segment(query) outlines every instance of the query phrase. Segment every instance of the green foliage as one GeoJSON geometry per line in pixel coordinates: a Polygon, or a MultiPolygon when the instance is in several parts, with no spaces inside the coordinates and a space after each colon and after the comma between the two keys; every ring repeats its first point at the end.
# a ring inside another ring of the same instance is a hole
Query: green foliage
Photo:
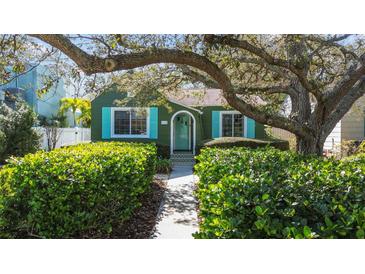
{"type": "Polygon", "coordinates": [[[211,139],[213,140],[208,140],[204,142],[203,147],[231,148],[232,147],[243,147],[254,148],[270,146],[273,147],[283,150],[288,150],[289,148],[289,142],[284,140],[280,140],[276,139],[268,140],[253,139],[240,137],[220,137],[222,138],[211,139]]]}
{"type": "Polygon", "coordinates": [[[62,98],[60,102],[60,115],[65,115],[65,113],[69,110],[71,110],[73,116],[74,124],[80,123],[85,127],[90,127],[91,121],[91,103],[90,101],[86,99],[76,98],[62,98]],[[80,116],[76,118],[76,111],[78,110],[82,111],[81,112],[80,116]]]}
{"type": "Polygon", "coordinates": [[[365,155],[345,161],[340,161],[312,156],[304,156],[288,151],[281,151],[271,148],[260,148],[255,150],[244,148],[221,149],[210,148],[204,150],[197,158],[199,162],[195,167],[196,172],[200,179],[197,192],[200,203],[200,215],[201,219],[200,232],[195,234],[195,238],[364,238],[365,220],[365,155]]]}
{"type": "Polygon", "coordinates": [[[57,113],[57,115],[53,115],[49,118],[41,115],[38,116],[39,124],[40,126],[45,127],[53,127],[64,128],[68,127],[67,116],[61,113],[57,113]]]}
{"type": "Polygon", "coordinates": [[[365,140],[363,141],[362,141],[358,148],[357,147],[356,154],[358,154],[365,153],[365,140]]]}
{"type": "Polygon", "coordinates": [[[365,165],[365,151],[364,153],[360,153],[349,156],[342,159],[343,162],[350,162],[357,163],[359,165],[365,165]]]}
{"type": "Polygon", "coordinates": [[[0,53],[2,57],[0,59],[0,84],[5,84],[12,81],[14,77],[14,74],[19,73],[23,73],[25,70],[24,61],[22,57],[26,51],[28,45],[25,37],[21,35],[1,34],[0,37],[0,53]]]}
{"type": "Polygon", "coordinates": [[[0,154],[1,156],[4,152],[6,148],[6,138],[5,133],[2,132],[0,128],[0,154]]]}
{"type": "Polygon", "coordinates": [[[29,154],[22,158],[15,159],[0,171],[0,237],[5,238],[29,238],[33,237],[50,238],[83,238],[108,237],[122,223],[129,218],[135,209],[140,206],[140,195],[148,191],[155,171],[156,155],[156,147],[152,144],[139,144],[131,143],[111,142],[109,143],[100,143],[84,144],[46,152],[41,151],[34,154],[29,154]]]}
{"type": "Polygon", "coordinates": [[[171,160],[162,158],[158,158],[157,161],[156,165],[156,169],[157,173],[168,174],[171,172],[172,168],[172,164],[171,160]]]}
{"type": "Polygon", "coordinates": [[[57,80],[53,79],[54,78],[49,75],[42,75],[42,81],[43,85],[38,89],[35,91],[38,97],[41,98],[49,92],[54,85],[57,80]]]}
{"type": "Polygon", "coordinates": [[[17,102],[14,110],[3,103],[0,107],[0,163],[1,163],[11,156],[24,156],[25,154],[35,152],[39,147],[40,136],[35,131],[32,127],[36,122],[36,117],[34,113],[25,103],[17,102]]]}

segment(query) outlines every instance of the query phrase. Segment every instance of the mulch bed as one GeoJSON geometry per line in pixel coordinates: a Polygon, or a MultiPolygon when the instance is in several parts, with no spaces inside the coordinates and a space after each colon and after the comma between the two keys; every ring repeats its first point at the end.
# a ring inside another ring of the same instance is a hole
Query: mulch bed
{"type": "Polygon", "coordinates": [[[163,181],[155,178],[152,184],[151,191],[147,193],[141,197],[142,206],[136,210],[133,214],[131,218],[115,231],[116,233],[110,238],[127,239],[149,239],[153,234],[159,209],[164,193],[166,189],[166,183],[163,181]]]}

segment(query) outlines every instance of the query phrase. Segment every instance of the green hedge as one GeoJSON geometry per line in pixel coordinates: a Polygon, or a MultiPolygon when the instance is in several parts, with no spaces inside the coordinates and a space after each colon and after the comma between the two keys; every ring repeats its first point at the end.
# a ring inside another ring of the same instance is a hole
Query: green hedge
{"type": "Polygon", "coordinates": [[[301,156],[293,152],[276,150],[271,148],[259,149],[233,148],[235,149],[206,149],[197,157],[200,163],[195,166],[196,172],[200,179],[198,186],[197,193],[200,203],[200,232],[195,234],[195,238],[364,238],[365,222],[365,155],[345,161],[339,161],[332,159],[325,159],[313,156],[301,156]]]}
{"type": "Polygon", "coordinates": [[[204,141],[202,147],[209,147],[224,148],[241,147],[256,148],[269,146],[272,147],[282,150],[289,150],[289,142],[284,140],[275,139],[269,140],[264,140],[247,138],[239,137],[220,137],[222,138],[218,138],[204,141]]]}
{"type": "Polygon", "coordinates": [[[52,238],[80,238],[107,237],[114,232],[113,229],[129,218],[134,210],[140,205],[139,196],[148,190],[155,172],[156,154],[156,147],[152,144],[118,143],[107,142],[80,145],[61,149],[57,149],[51,152],[40,152],[16,159],[0,171],[0,238],[27,238],[31,237],[52,238]]]}
{"type": "Polygon", "coordinates": [[[361,154],[365,153],[365,140],[361,142],[356,151],[356,154],[361,154]]]}

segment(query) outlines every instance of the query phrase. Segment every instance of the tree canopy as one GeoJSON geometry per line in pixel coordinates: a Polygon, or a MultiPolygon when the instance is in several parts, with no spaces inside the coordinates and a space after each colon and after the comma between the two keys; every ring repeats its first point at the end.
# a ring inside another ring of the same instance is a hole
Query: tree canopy
{"type": "Polygon", "coordinates": [[[193,85],[197,84],[220,89],[228,104],[245,115],[261,123],[290,131],[297,136],[297,150],[303,153],[322,153],[324,141],[337,123],[351,107],[365,92],[365,37],[360,35],[72,35],[33,35],[41,40],[58,49],[74,61],[85,74],[89,75],[122,71],[127,72],[118,76],[126,77],[126,73],[138,75],[146,81],[138,81],[142,86],[152,75],[164,74],[157,82],[167,87],[171,84],[176,86],[188,83],[193,85]],[[290,98],[290,114],[286,115],[282,110],[283,103],[286,98],[290,98]]]}

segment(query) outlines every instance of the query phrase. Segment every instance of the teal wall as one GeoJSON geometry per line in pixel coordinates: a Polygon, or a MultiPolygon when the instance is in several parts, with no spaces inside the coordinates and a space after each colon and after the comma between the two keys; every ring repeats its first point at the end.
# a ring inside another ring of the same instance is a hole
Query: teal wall
{"type": "MultiPolygon", "coordinates": [[[[194,117],[196,121],[196,144],[198,147],[203,139],[202,132],[202,125],[199,113],[198,112],[173,103],[167,105],[155,107],[157,108],[156,115],[158,112],[158,127],[157,134],[153,132],[154,136],[158,135],[157,139],[151,137],[147,139],[145,138],[112,138],[107,140],[122,141],[153,142],[163,145],[170,146],[170,125],[173,114],[181,110],[189,111],[194,117]],[[161,125],[161,121],[167,121],[168,125],[161,125]]],[[[91,104],[91,113],[92,117],[91,124],[91,141],[99,141],[103,140],[102,135],[102,111],[103,107],[116,107],[118,106],[116,101],[125,98],[125,94],[114,90],[107,92],[105,92],[93,100],[91,104]]],[[[133,102],[122,105],[132,107],[137,105],[133,102]]],[[[151,117],[151,110],[150,115],[151,117]]]]}
{"type": "MultiPolygon", "coordinates": [[[[170,144],[170,130],[171,118],[173,114],[181,110],[186,110],[193,114],[196,121],[196,146],[200,146],[204,140],[212,139],[212,119],[213,111],[219,111],[230,110],[222,106],[213,106],[201,107],[197,108],[203,113],[201,115],[199,112],[171,102],[166,105],[155,107],[158,108],[158,124],[157,139],[135,138],[137,139],[121,138],[102,138],[102,111],[103,107],[118,107],[116,100],[121,100],[127,97],[125,93],[118,92],[115,88],[111,88],[108,92],[103,93],[92,101],[91,106],[92,108],[91,112],[92,116],[91,127],[91,140],[94,141],[109,140],[120,141],[155,142],[159,144],[169,146],[170,144]],[[167,121],[168,125],[161,125],[161,121],[167,121]]],[[[254,131],[249,131],[247,137],[263,139],[267,137],[264,128],[263,124],[255,123],[252,119],[254,131]]],[[[124,106],[134,107],[138,106],[136,103],[130,102],[123,105],[124,106]]],[[[109,130],[109,136],[110,134],[110,128],[104,130],[109,130]]]]}
{"type": "Polygon", "coordinates": [[[60,99],[66,96],[66,93],[63,80],[61,78],[49,91],[49,92],[40,98],[37,97],[36,90],[41,88],[44,84],[42,75],[47,75],[49,71],[46,66],[39,65],[33,69],[22,75],[21,75],[9,83],[5,85],[0,87],[0,89],[11,88],[19,88],[24,90],[24,99],[28,104],[37,114],[49,117],[53,115],[57,114],[59,107],[59,103],[60,99]]]}
{"type": "MultiPolygon", "coordinates": [[[[37,87],[37,81],[38,75],[36,69],[34,69],[22,75],[20,75],[10,82],[0,87],[0,89],[12,88],[16,88],[24,90],[23,98],[34,111],[37,112],[37,99],[35,91],[37,87]]],[[[16,76],[14,73],[14,77],[16,76]]]]}

